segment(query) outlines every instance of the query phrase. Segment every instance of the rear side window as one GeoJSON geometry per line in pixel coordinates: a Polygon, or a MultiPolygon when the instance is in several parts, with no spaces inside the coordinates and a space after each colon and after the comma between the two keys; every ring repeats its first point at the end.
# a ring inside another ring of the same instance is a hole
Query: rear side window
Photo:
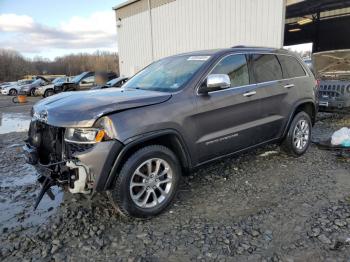
{"type": "Polygon", "coordinates": [[[226,74],[230,77],[231,83],[231,87],[235,87],[247,85],[249,84],[249,75],[247,63],[245,55],[231,55],[222,59],[214,68],[211,73],[212,74],[226,74]]]}
{"type": "Polygon", "coordinates": [[[281,64],[283,71],[285,79],[286,77],[291,78],[296,77],[305,76],[306,74],[303,68],[299,62],[295,57],[283,55],[279,55],[278,58],[281,64]]]}
{"type": "Polygon", "coordinates": [[[277,58],[275,55],[265,54],[258,54],[252,56],[252,67],[255,80],[258,83],[266,82],[270,81],[279,80],[283,78],[282,71],[281,67],[277,58]]]}

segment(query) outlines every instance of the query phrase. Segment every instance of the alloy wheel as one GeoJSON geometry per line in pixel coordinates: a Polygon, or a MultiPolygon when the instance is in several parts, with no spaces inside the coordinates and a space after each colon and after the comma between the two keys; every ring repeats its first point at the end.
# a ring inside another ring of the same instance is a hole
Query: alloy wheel
{"type": "Polygon", "coordinates": [[[310,128],[308,123],[306,120],[302,119],[303,120],[299,120],[296,125],[293,134],[293,141],[294,145],[298,150],[302,150],[307,146],[310,136],[310,128]]]}
{"type": "Polygon", "coordinates": [[[17,93],[18,92],[14,89],[11,89],[9,92],[9,93],[11,96],[15,96],[17,93]]]}
{"type": "Polygon", "coordinates": [[[158,158],[153,158],[144,162],[136,168],[132,176],[130,184],[130,194],[131,198],[136,205],[142,208],[153,208],[160,204],[168,198],[173,184],[172,177],[173,179],[173,172],[169,164],[165,160],[158,158]]]}

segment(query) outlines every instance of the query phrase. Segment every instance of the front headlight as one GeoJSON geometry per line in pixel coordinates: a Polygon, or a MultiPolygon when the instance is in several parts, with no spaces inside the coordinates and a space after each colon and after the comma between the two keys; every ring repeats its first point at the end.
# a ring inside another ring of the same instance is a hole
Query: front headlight
{"type": "Polygon", "coordinates": [[[65,141],[67,142],[85,144],[92,144],[104,141],[107,141],[115,138],[115,130],[112,121],[109,117],[102,117],[95,123],[94,127],[90,128],[67,128],[65,132],[65,141]]]}
{"type": "Polygon", "coordinates": [[[104,139],[105,135],[105,134],[104,130],[95,128],[67,128],[65,132],[65,141],[68,142],[84,144],[91,144],[100,142],[104,139]]]}

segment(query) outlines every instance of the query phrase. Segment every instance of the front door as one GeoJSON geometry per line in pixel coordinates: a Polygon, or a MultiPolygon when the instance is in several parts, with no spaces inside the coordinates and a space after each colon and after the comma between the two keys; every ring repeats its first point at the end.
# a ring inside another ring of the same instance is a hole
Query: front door
{"type": "Polygon", "coordinates": [[[95,76],[93,75],[91,76],[89,76],[81,80],[79,84],[79,90],[87,90],[92,88],[95,84],[95,76]]]}
{"type": "Polygon", "coordinates": [[[256,89],[256,85],[250,83],[246,56],[242,54],[232,54],[223,58],[215,65],[210,74],[225,74],[229,75],[231,82],[231,87],[223,90],[216,91],[203,95],[197,95],[196,99],[197,113],[194,117],[196,128],[196,145],[198,161],[202,162],[249,147],[260,142],[259,135],[256,131],[256,127],[260,125],[261,111],[261,100],[262,93],[256,89]]]}

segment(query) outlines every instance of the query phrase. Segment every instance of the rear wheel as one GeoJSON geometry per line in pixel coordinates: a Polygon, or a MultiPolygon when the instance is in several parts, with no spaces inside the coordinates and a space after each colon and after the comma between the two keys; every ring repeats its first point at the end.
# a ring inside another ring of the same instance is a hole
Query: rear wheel
{"type": "Polygon", "coordinates": [[[9,95],[14,96],[18,95],[17,94],[17,90],[16,89],[13,89],[9,90],[9,95]]]}
{"type": "Polygon", "coordinates": [[[45,92],[43,97],[48,97],[54,95],[54,93],[53,89],[47,89],[45,92]]]}
{"type": "Polygon", "coordinates": [[[123,166],[120,173],[116,179],[112,193],[112,200],[124,215],[137,218],[148,218],[159,214],[169,206],[173,200],[176,194],[181,174],[181,170],[179,162],[174,153],[169,149],[160,145],[148,146],[134,153],[126,162],[123,166]]]}
{"type": "Polygon", "coordinates": [[[293,156],[297,157],[303,155],[307,150],[309,146],[311,138],[311,128],[312,126],[310,117],[307,113],[303,112],[299,112],[294,118],[289,128],[287,135],[282,144],[282,149],[287,153],[293,156]]]}

